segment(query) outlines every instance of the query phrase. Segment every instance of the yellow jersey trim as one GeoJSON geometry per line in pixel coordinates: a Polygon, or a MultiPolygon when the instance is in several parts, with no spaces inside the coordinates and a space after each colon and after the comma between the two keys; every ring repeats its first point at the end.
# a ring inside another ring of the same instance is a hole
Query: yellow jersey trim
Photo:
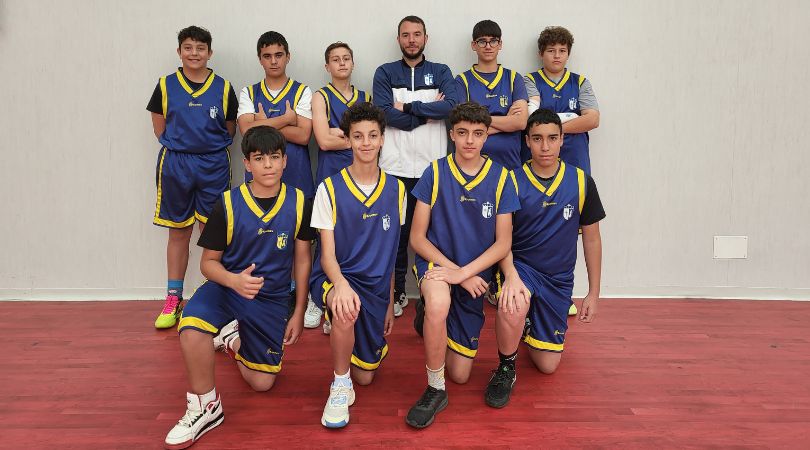
{"type": "Polygon", "coordinates": [[[161,150],[161,154],[158,172],[157,196],[156,203],[155,214],[153,220],[153,224],[171,228],[185,228],[192,225],[195,221],[195,215],[193,215],[184,221],[180,222],[176,222],[166,219],[160,218],[160,209],[162,197],[162,169],[166,154],[169,150],[164,147],[161,150]]]}
{"type": "Polygon", "coordinates": [[[296,199],[296,223],[295,234],[293,239],[297,238],[303,220],[304,198],[302,191],[296,188],[295,187],[296,199]]]}
{"type": "Polygon", "coordinates": [[[207,217],[196,211],[195,211],[194,215],[195,219],[199,221],[204,224],[206,224],[208,220],[208,217],[207,217]]]}
{"type": "Polygon", "coordinates": [[[470,99],[469,84],[465,74],[462,72],[459,76],[465,86],[465,88],[467,100],[469,103],[470,99]]]}
{"type": "Polygon", "coordinates": [[[234,215],[231,195],[231,191],[225,191],[223,195],[223,201],[225,209],[227,230],[226,233],[226,245],[230,245],[232,241],[234,226],[234,215]]]}
{"type": "Polygon", "coordinates": [[[166,83],[166,76],[161,77],[159,82],[161,93],[161,97],[162,112],[164,118],[167,114],[168,99],[166,83]]]}
{"type": "Polygon", "coordinates": [[[509,174],[512,180],[513,184],[515,188],[516,194],[519,194],[519,190],[518,185],[514,171],[509,171],[509,174]]]}
{"type": "Polygon", "coordinates": [[[367,92],[365,94],[365,102],[372,102],[373,99],[371,94],[367,92]]]}
{"type": "Polygon", "coordinates": [[[477,355],[477,350],[467,348],[448,337],[447,340],[447,346],[453,351],[469,358],[473,358],[477,355]]]}
{"type": "Polygon", "coordinates": [[[447,158],[447,159],[450,170],[456,180],[466,189],[470,191],[483,181],[487,175],[492,165],[491,159],[487,158],[483,166],[477,175],[470,181],[468,183],[455,163],[452,153],[447,158]]]}
{"type": "Polygon", "coordinates": [[[299,84],[299,86],[295,94],[293,102],[291,105],[294,111],[297,107],[297,105],[303,92],[306,87],[304,84],[299,84]]]}
{"type": "Polygon", "coordinates": [[[378,200],[382,192],[387,181],[386,175],[384,171],[380,170],[379,180],[375,189],[365,202],[365,207],[369,208],[378,200]]]}
{"type": "Polygon", "coordinates": [[[330,176],[329,178],[324,179],[324,183],[329,195],[330,200],[332,207],[332,219],[333,225],[336,225],[336,219],[337,215],[336,206],[337,208],[334,189],[334,187],[330,176]]]}
{"type": "Polygon", "coordinates": [[[570,77],[570,73],[567,68],[563,70],[565,70],[565,74],[557,84],[553,83],[545,74],[542,68],[538,70],[538,72],[543,80],[551,87],[555,89],[556,91],[560,91],[565,84],[566,84],[570,77]]]}
{"type": "Polygon", "coordinates": [[[438,195],[439,179],[438,162],[439,161],[435,160],[431,163],[433,171],[433,183],[431,195],[431,202],[430,204],[431,208],[434,206],[437,200],[438,195]]]}
{"type": "Polygon", "coordinates": [[[293,81],[290,77],[285,85],[276,97],[272,96],[266,86],[264,78],[261,80],[260,85],[263,95],[274,105],[278,103],[282,98],[286,96],[292,85],[293,81]]]}
{"type": "Polygon", "coordinates": [[[213,82],[215,75],[213,71],[210,72],[205,82],[201,88],[197,91],[193,91],[186,81],[181,72],[179,68],[176,72],[177,78],[184,90],[194,98],[196,98],[205,93],[210,87],[213,82]]]}
{"type": "Polygon", "coordinates": [[[496,190],[496,201],[495,210],[497,215],[499,209],[499,205],[503,190],[509,173],[507,169],[503,168],[500,175],[496,190]]]}
{"type": "Polygon", "coordinates": [[[474,64],[471,68],[471,72],[476,79],[486,86],[489,90],[493,90],[498,85],[501,80],[503,76],[503,71],[504,71],[503,67],[499,63],[498,69],[494,78],[491,82],[487,82],[475,69],[474,64]]]}
{"type": "Polygon", "coordinates": [[[560,167],[557,175],[547,191],[547,195],[551,196],[555,193],[562,181],[566,170],[566,165],[564,161],[560,160],[560,167]]]}
{"type": "Polygon", "coordinates": [[[250,96],[251,101],[254,101],[254,92],[252,84],[251,86],[248,86],[249,98],[250,96]]]}
{"type": "Polygon", "coordinates": [[[579,211],[581,214],[584,206],[585,196],[585,191],[586,185],[585,174],[583,170],[579,168],[576,168],[577,172],[577,177],[579,197],[579,211]]]}
{"type": "Polygon", "coordinates": [[[404,184],[401,180],[397,180],[398,184],[398,191],[399,197],[398,195],[399,220],[400,226],[403,222],[403,203],[406,194],[404,184]]]}
{"type": "Polygon", "coordinates": [[[578,81],[578,85],[580,88],[586,79],[583,75],[582,75],[580,73],[578,81]]]}
{"type": "Polygon", "coordinates": [[[383,348],[381,354],[380,360],[375,363],[371,363],[365,362],[361,360],[356,356],[352,353],[351,359],[351,363],[356,366],[364,370],[376,370],[380,365],[383,359],[387,356],[388,352],[388,345],[386,344],[383,348]]]}
{"type": "Polygon", "coordinates": [[[218,333],[219,329],[207,322],[201,319],[194,317],[181,317],[178,326],[178,331],[182,331],[184,328],[191,327],[199,329],[214,334],[218,333]]]}
{"type": "Polygon", "coordinates": [[[511,71],[510,80],[510,90],[513,91],[514,91],[514,84],[517,73],[515,71],[511,71]]]}
{"type": "Polygon", "coordinates": [[[195,220],[196,220],[193,214],[190,218],[185,221],[181,222],[176,222],[165,219],[159,218],[157,217],[153,219],[153,224],[171,228],[185,228],[194,224],[195,220]]]}
{"type": "Polygon", "coordinates": [[[325,319],[329,321],[329,308],[327,304],[327,296],[333,287],[333,284],[327,280],[322,282],[322,288],[323,292],[322,297],[322,303],[324,306],[325,319]]]}
{"type": "Polygon", "coordinates": [[[330,114],[330,101],[328,96],[323,88],[318,90],[318,92],[322,97],[324,100],[326,107],[326,114],[327,120],[329,120],[330,114]]]}
{"type": "Polygon", "coordinates": [[[357,88],[351,85],[352,91],[352,97],[348,100],[330,83],[325,87],[328,89],[342,102],[349,107],[353,106],[357,101],[359,97],[359,92],[357,88]]]}
{"type": "Polygon", "coordinates": [[[226,79],[224,84],[223,99],[223,117],[227,118],[227,115],[229,98],[230,82],[226,79]]]}
{"type": "Polygon", "coordinates": [[[234,359],[240,362],[247,367],[254,370],[274,374],[280,372],[281,368],[281,364],[275,365],[264,364],[251,362],[247,360],[236,352],[234,359]]]}
{"type": "Polygon", "coordinates": [[[564,344],[556,344],[538,340],[528,335],[523,339],[527,344],[533,348],[540,350],[547,350],[560,352],[563,351],[564,344]]]}
{"type": "Polygon", "coordinates": [[[536,81],[533,75],[533,74],[529,73],[531,74],[527,74],[527,76],[532,82],[536,84],[536,81]]]}
{"type": "Polygon", "coordinates": [[[562,181],[565,170],[565,163],[560,160],[560,167],[556,176],[548,190],[543,186],[534,174],[530,166],[530,161],[523,165],[523,169],[526,174],[528,179],[532,185],[540,191],[548,196],[552,196],[562,181]]]}
{"type": "Polygon", "coordinates": [[[279,192],[278,197],[273,207],[266,214],[256,202],[245,183],[240,186],[240,191],[244,200],[251,211],[265,223],[269,222],[279,211],[286,199],[286,195],[287,187],[285,183],[282,183],[279,192]]]}
{"type": "Polygon", "coordinates": [[[344,168],[340,172],[341,175],[348,188],[355,198],[369,208],[378,200],[384,188],[386,181],[386,176],[384,171],[380,170],[379,173],[379,178],[376,186],[372,194],[367,197],[357,186],[351,177],[348,171],[348,168],[344,168]]]}

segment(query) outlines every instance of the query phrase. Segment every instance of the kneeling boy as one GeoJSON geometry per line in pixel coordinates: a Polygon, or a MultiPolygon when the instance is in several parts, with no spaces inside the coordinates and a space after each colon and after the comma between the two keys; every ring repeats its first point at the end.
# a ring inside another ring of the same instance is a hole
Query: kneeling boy
{"type": "Polygon", "coordinates": [[[311,266],[310,243],[314,233],[307,225],[309,213],[302,191],[280,182],[286,162],[285,141],[281,133],[271,127],[261,126],[247,131],[242,142],[245,168],[253,174],[253,181],[223,193],[198,243],[204,248],[200,266],[203,275],[209,280],[198,289],[185,308],[178,327],[182,351],[189,379],[190,390],[187,395],[187,411],[165,438],[166,448],[185,448],[222,422],[224,416],[220,400],[214,387],[214,355],[213,336],[236,318],[240,329],[225,338],[225,345],[234,355],[243,378],[255,391],[267,391],[273,386],[276,374],[280,371],[284,346],[294,344],[302,331],[307,289],[298,289],[295,301],[290,297],[289,284],[294,266],[295,278],[300,286],[305,286],[311,266]],[[290,311],[293,300],[296,306],[290,318],[290,311]]]}

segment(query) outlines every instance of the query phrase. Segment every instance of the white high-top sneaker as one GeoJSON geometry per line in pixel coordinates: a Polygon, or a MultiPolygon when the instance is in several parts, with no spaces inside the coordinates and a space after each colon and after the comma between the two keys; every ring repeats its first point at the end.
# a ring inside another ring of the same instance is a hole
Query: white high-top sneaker
{"type": "Polygon", "coordinates": [[[199,396],[191,393],[187,393],[187,409],[185,414],[166,436],[165,443],[165,449],[184,449],[192,445],[207,432],[221,424],[224,419],[224,415],[219,394],[214,401],[210,402],[206,405],[202,405],[199,396]]]}

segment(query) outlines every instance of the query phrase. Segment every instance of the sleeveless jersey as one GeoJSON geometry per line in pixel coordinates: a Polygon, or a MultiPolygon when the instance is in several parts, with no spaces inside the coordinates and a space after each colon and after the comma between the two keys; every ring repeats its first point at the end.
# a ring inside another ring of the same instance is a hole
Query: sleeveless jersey
{"type": "MultiPolygon", "coordinates": [[[[339,128],[341,119],[345,111],[356,103],[361,102],[371,102],[371,95],[352,86],[353,96],[347,100],[331,83],[318,91],[325,101],[329,128],[339,128]]],[[[352,164],[353,160],[353,156],[351,148],[341,150],[319,151],[315,185],[318,185],[327,177],[337,173],[342,169],[352,164]]]]}

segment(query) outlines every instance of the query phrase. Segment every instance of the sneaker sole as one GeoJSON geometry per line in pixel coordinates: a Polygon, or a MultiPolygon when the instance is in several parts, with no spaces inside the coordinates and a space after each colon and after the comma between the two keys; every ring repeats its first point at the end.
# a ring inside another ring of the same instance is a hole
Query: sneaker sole
{"type": "Polygon", "coordinates": [[[349,421],[348,417],[346,420],[338,422],[327,422],[322,416],[321,423],[322,425],[327,428],[334,429],[342,428],[348,425],[349,421]]]}
{"type": "MultiPolygon", "coordinates": [[[[511,388],[510,390],[510,391],[506,397],[505,401],[502,403],[496,403],[492,402],[485,396],[485,403],[489,406],[493,408],[500,409],[504,407],[509,403],[511,397],[511,388]]],[[[516,378],[512,383],[511,387],[513,389],[516,382],[516,378]]]]}
{"type": "Polygon", "coordinates": [[[447,407],[449,403],[449,399],[446,398],[438,407],[436,411],[430,419],[429,421],[422,425],[414,423],[408,420],[406,416],[406,423],[410,426],[418,429],[422,429],[427,427],[431,425],[434,421],[436,416],[447,407]]]}
{"type": "Polygon", "coordinates": [[[202,429],[201,429],[199,434],[191,439],[182,443],[176,444],[169,444],[164,442],[164,448],[168,450],[179,450],[187,448],[194,444],[203,436],[208,432],[220,425],[224,420],[224,413],[220,413],[220,415],[213,421],[208,424],[202,429]]]}
{"type": "Polygon", "coordinates": [[[318,328],[321,324],[319,319],[319,322],[314,324],[309,324],[305,322],[304,324],[304,328],[307,329],[313,329],[318,328]]]}

